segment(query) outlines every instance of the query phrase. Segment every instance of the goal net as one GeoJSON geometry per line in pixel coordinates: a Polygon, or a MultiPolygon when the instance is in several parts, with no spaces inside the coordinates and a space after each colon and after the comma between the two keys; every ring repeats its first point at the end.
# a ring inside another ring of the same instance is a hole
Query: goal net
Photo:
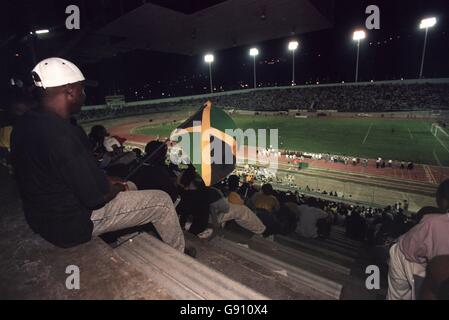
{"type": "Polygon", "coordinates": [[[443,147],[445,150],[449,152],[449,137],[448,128],[444,127],[442,127],[440,123],[433,123],[431,127],[431,133],[436,139],[443,147]]]}

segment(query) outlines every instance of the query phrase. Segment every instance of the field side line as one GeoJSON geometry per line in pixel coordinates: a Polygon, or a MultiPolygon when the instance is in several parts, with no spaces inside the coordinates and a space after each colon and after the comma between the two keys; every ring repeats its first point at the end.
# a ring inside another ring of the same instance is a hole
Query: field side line
{"type": "Polygon", "coordinates": [[[414,138],[409,128],[407,128],[411,138],[411,140],[414,140],[414,138]]]}
{"type": "Polygon", "coordinates": [[[373,123],[371,123],[371,124],[364,139],[362,144],[366,144],[365,143],[370,133],[371,129],[373,125],[373,123]]]}

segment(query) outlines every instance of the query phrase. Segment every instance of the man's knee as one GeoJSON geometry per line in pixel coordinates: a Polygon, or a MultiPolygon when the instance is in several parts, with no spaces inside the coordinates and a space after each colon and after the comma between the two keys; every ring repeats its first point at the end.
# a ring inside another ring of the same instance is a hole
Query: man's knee
{"type": "Polygon", "coordinates": [[[146,201],[155,205],[166,206],[167,208],[171,208],[173,207],[173,203],[169,194],[163,191],[159,190],[145,190],[143,191],[139,191],[137,192],[142,193],[142,195],[146,201]]]}

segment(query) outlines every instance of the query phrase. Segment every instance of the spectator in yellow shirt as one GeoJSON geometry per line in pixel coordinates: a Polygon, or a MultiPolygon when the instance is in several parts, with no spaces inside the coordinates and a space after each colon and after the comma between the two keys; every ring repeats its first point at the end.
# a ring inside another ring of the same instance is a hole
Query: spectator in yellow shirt
{"type": "Polygon", "coordinates": [[[251,202],[254,208],[257,209],[261,209],[266,211],[269,213],[274,213],[278,211],[279,211],[280,207],[279,201],[277,199],[274,195],[274,191],[272,185],[270,184],[264,184],[262,187],[261,191],[257,193],[251,198],[251,202]]]}
{"type": "Polygon", "coordinates": [[[238,193],[239,185],[240,180],[238,176],[234,175],[230,175],[228,179],[228,191],[229,189],[228,199],[229,203],[232,203],[238,205],[244,205],[244,201],[238,193]]]}

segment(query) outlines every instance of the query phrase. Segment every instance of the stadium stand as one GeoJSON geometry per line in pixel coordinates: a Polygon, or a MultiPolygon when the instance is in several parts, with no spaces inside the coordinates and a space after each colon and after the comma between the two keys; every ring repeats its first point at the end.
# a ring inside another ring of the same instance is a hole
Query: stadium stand
{"type": "Polygon", "coordinates": [[[7,262],[2,267],[2,296],[12,299],[23,297],[31,299],[58,298],[68,299],[123,298],[170,299],[175,298],[214,299],[364,299],[381,298],[364,290],[362,278],[353,272],[362,270],[367,262],[359,259],[362,252],[360,242],[347,239],[340,226],[333,230],[328,240],[308,240],[282,236],[274,238],[275,242],[260,237],[256,237],[231,222],[210,242],[203,241],[189,233],[185,234],[187,243],[195,246],[199,252],[195,260],[180,253],[144,232],[119,239],[122,243],[114,249],[98,238],[87,244],[66,250],[55,248],[31,232],[25,222],[15,183],[6,171],[2,168],[2,186],[5,190],[7,209],[1,217],[2,235],[2,250],[2,260],[7,262]],[[65,268],[68,261],[76,261],[83,272],[83,290],[72,292],[64,290],[65,268]],[[190,270],[187,277],[183,271],[186,267],[190,270]],[[102,270],[102,277],[98,277],[98,267],[102,270]],[[18,245],[9,245],[16,241],[18,245]],[[203,277],[206,272],[210,277],[203,277]]]}
{"type": "Polygon", "coordinates": [[[85,107],[79,117],[80,121],[86,121],[150,113],[201,105],[207,97],[213,100],[215,106],[228,109],[267,111],[285,111],[294,109],[309,110],[337,110],[341,112],[380,112],[426,110],[449,110],[449,99],[447,95],[449,88],[449,79],[424,80],[385,81],[381,82],[351,84],[334,84],[288,87],[263,88],[234,91],[205,95],[133,102],[126,103],[126,106],[120,109],[110,109],[106,105],[85,107]]]}

